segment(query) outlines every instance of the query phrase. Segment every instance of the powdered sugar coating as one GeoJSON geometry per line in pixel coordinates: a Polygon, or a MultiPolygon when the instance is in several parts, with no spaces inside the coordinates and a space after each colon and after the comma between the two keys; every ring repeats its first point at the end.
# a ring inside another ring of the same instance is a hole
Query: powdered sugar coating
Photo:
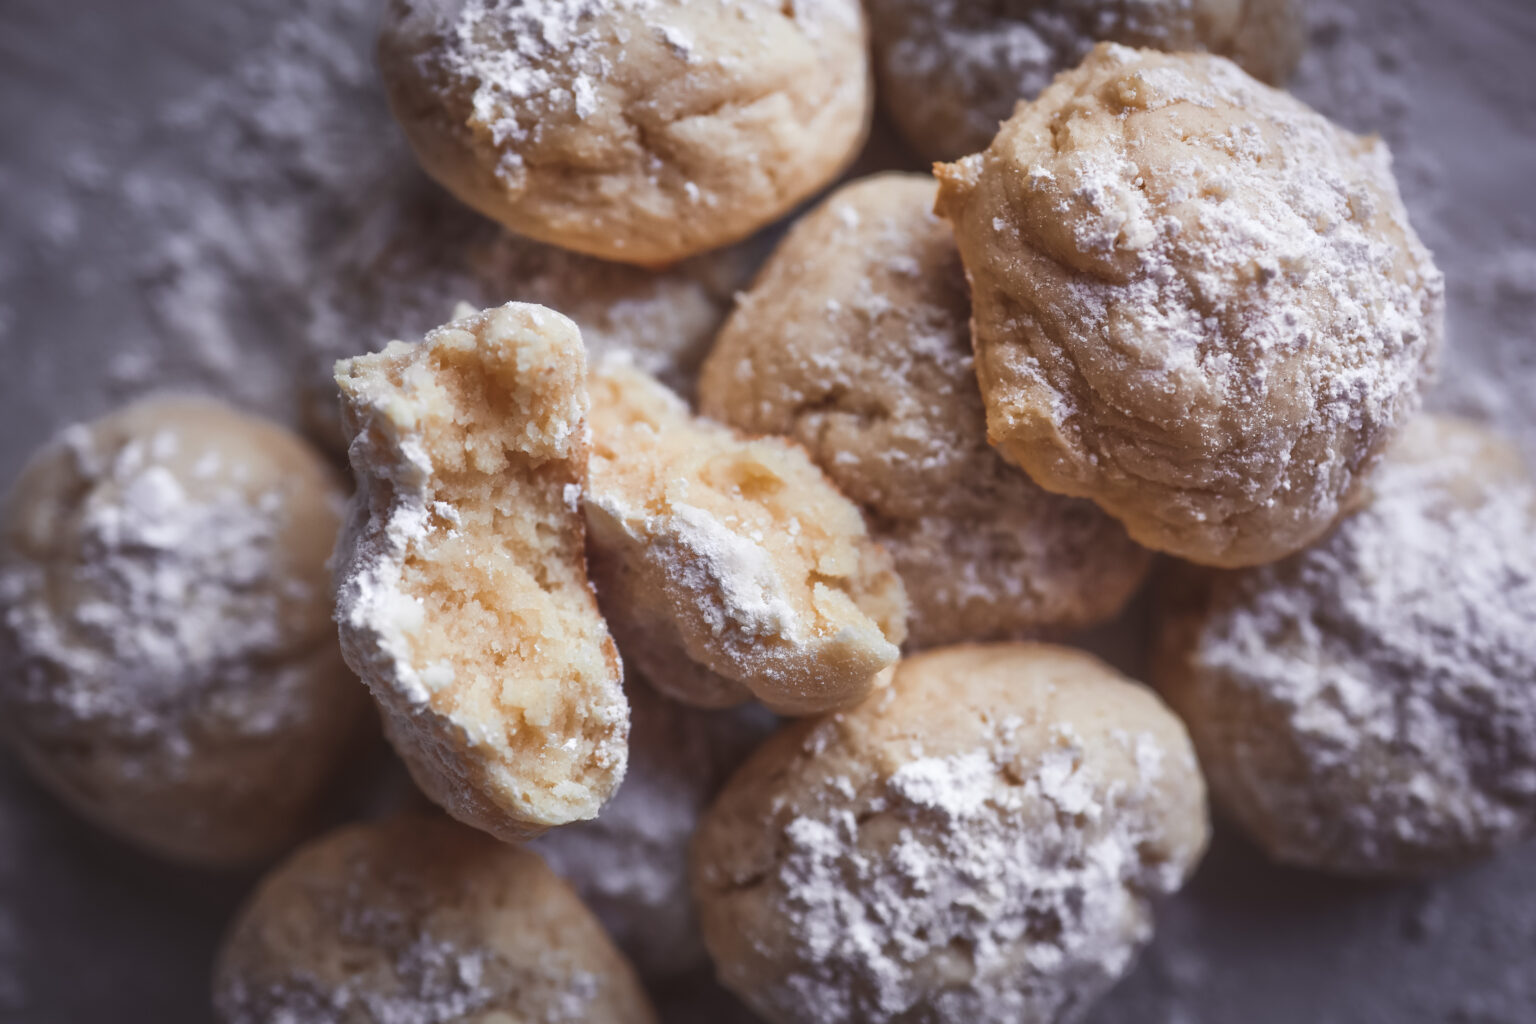
{"type": "Polygon", "coordinates": [[[1049,494],[1000,457],[987,442],[985,416],[971,352],[970,302],[949,226],[931,213],[936,187],[929,176],[885,174],[850,182],[797,221],[738,303],[703,368],[699,388],[704,413],[752,433],[785,434],[802,444],[832,482],[866,509],[872,534],[892,554],[911,603],[909,645],[920,647],[962,641],[1013,639],[1084,626],[1113,616],[1143,578],[1150,560],[1114,520],[1088,502],[1049,494]]]}
{"type": "Polygon", "coordinates": [[[775,735],[735,776],[705,819],[694,849],[695,881],[706,938],[722,981],[767,1019],[782,1024],[828,1020],[895,1021],[1059,1022],[1074,1020],[1124,973],[1151,932],[1149,897],[1176,890],[1199,859],[1206,837],[1202,784],[1183,728],[1148,692],[1126,682],[1091,657],[1061,648],[999,645],[943,649],[904,661],[889,689],[852,711],[775,735]]]}
{"type": "Polygon", "coordinates": [[[271,854],[297,836],[363,712],[361,688],[343,666],[330,623],[329,581],[325,562],[343,502],[340,481],[299,437],[206,399],[149,399],[92,423],[70,427],[35,457],[9,496],[0,555],[0,724],[15,749],[43,781],[84,814],[142,846],[181,860],[216,863],[247,861],[271,854]]]}
{"type": "Polygon", "coordinates": [[[1276,858],[1292,864],[1356,874],[1413,874],[1462,863],[1529,834],[1536,825],[1536,486],[1510,446],[1477,428],[1449,419],[1424,419],[1413,424],[1372,479],[1369,503],[1316,546],[1275,565],[1235,573],[1189,574],[1164,626],[1159,684],[1187,719],[1220,806],[1276,858]]]}
{"type": "Polygon", "coordinates": [[[521,233],[580,252],[639,264],[660,265],[738,240],[781,215],[834,176],[855,154],[867,131],[870,101],[864,16],[857,0],[821,0],[785,5],[769,0],[397,0],[389,6],[379,52],[392,107],[426,170],[471,205],[521,233]]]}
{"type": "Polygon", "coordinates": [[[987,152],[941,168],[940,209],[952,222],[973,291],[977,364],[993,442],[1046,489],[1095,499],[1145,545],[1203,563],[1232,567],[1274,561],[1314,540],[1346,509],[1378,456],[1417,406],[1442,335],[1444,281],[1406,219],[1383,143],[1347,133],[1285,94],[1259,84],[1221,57],[1153,53],[1104,44],[1009,121],[987,152]]]}
{"type": "Polygon", "coordinates": [[[236,921],[220,955],[214,982],[214,1007],[220,1024],[495,1024],[510,1021],[550,1024],[649,1024],[655,1019],[636,977],[579,899],[534,855],[442,819],[409,817],[345,827],[307,847],[266,877],[236,921]]]}
{"type": "Polygon", "coordinates": [[[1207,50],[1233,59],[1249,73],[1272,84],[1281,84],[1294,66],[1302,49],[1302,19],[1291,0],[994,0],[870,0],[877,71],[885,107],[916,150],[933,159],[953,159],[985,148],[1019,101],[1033,100],[1057,73],[1075,67],[1100,40],[1169,51],[1207,50]]]}

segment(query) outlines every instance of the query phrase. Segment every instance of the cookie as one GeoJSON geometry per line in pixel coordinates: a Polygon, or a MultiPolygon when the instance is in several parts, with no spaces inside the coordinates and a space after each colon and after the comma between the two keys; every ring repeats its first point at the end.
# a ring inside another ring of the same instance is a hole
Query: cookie
{"type": "Polygon", "coordinates": [[[368,684],[382,712],[386,733],[425,793],[458,819],[507,840],[529,837],[551,826],[593,817],[624,776],[628,717],[619,661],[587,580],[581,502],[590,445],[584,350],[575,324],[544,307],[513,303],[447,324],[414,346],[401,343],[338,364],[337,379],[358,489],[348,527],[337,544],[337,619],[346,660],[368,684]]]}
{"type": "Polygon", "coordinates": [[[1097,501],[1143,545],[1204,564],[1233,568],[1278,560],[1317,539],[1350,507],[1371,467],[1417,408],[1443,334],[1444,280],[1407,220],[1382,141],[1348,134],[1285,93],[1261,85],[1224,58],[1194,54],[1171,55],[1104,44],[1008,121],[988,151],[940,168],[939,209],[951,222],[972,289],[977,366],[992,442],[1043,488],[1097,501]]]}
{"type": "Polygon", "coordinates": [[[724,706],[754,697],[781,714],[812,714],[862,700],[896,658],[905,635],[906,599],[889,555],[871,539],[858,508],[836,491],[801,449],[779,438],[749,439],[721,425],[693,415],[675,395],[622,360],[607,360],[592,375],[594,444],[587,512],[597,589],[622,651],[656,687],[677,699],[705,706],[724,706]]]}

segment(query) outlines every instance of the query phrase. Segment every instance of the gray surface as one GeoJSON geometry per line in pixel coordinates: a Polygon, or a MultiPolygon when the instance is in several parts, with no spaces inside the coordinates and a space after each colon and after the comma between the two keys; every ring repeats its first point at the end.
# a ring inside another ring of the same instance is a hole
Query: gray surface
{"type": "MultiPolygon", "coordinates": [[[[0,352],[0,480],[12,478],[29,449],[64,422],[95,414],[127,394],[166,383],[209,387],[284,416],[292,411],[291,389],[282,385],[304,361],[287,341],[295,323],[291,290],[264,287],[259,269],[245,271],[244,311],[209,328],[230,334],[210,355],[184,302],[167,324],[163,291],[179,271],[157,235],[175,211],[162,188],[148,204],[141,194],[155,182],[178,184],[201,167],[228,180],[244,144],[240,125],[210,142],[208,118],[191,125],[163,114],[273,37],[279,17],[336,6],[311,0],[211,4],[204,0],[71,4],[48,0],[0,2],[0,352]],[[130,369],[108,357],[136,353],[130,369]]],[[[1536,850],[1530,844],[1457,876],[1410,886],[1358,885],[1274,869],[1224,832],[1191,889],[1163,909],[1158,940],[1136,973],[1094,1017],[1095,1024],[1522,1024],[1536,1020],[1536,850]]],[[[1528,0],[1458,2],[1334,1],[1320,18],[1298,92],[1353,127],[1381,129],[1393,142],[1414,216],[1451,278],[1453,349],[1440,402],[1500,421],[1530,445],[1536,437],[1536,201],[1536,5],[1528,0]]],[[[206,975],[219,932],[250,880],[188,873],[140,857],[76,822],[0,758],[0,1022],[188,1022],[206,1019],[206,975]]],[[[361,182],[373,157],[365,143],[354,151],[361,182]]],[[[701,1020],[725,1020],[714,1008],[687,1014],[701,1020]]],[[[337,0],[355,21],[358,0],[337,0]]],[[[273,277],[293,276],[274,259],[273,277]]]]}

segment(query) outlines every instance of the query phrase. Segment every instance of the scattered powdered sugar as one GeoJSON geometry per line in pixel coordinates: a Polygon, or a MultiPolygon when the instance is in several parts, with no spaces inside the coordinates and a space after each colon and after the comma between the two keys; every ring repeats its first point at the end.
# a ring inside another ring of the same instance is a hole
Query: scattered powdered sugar
{"type": "MultiPolygon", "coordinates": [[[[499,993],[481,983],[484,970],[484,953],[463,953],[455,944],[439,942],[423,932],[397,949],[391,964],[391,986],[379,985],[378,979],[364,974],[337,986],[302,971],[280,983],[263,986],[235,977],[219,994],[218,1006],[223,1024],[341,1024],[357,1017],[380,1024],[453,1024],[492,1007],[499,993]]],[[[341,936],[351,943],[372,943],[377,937],[344,923],[341,936]]],[[[580,1015],[560,1013],[558,1021],[581,1021],[580,1015]]]]}
{"type": "Polygon", "coordinates": [[[699,606],[716,638],[737,640],[748,645],[764,639],[779,638],[795,643],[805,632],[791,603],[783,596],[788,588],[769,550],[713,513],[687,502],[673,501],[664,531],[658,531],[659,539],[672,542],[676,549],[671,557],[659,551],[657,556],[674,569],[675,583],[689,593],[704,597],[712,595],[718,599],[699,606]]]}
{"type": "Polygon", "coordinates": [[[850,804],[851,785],[829,778],[820,810],[791,819],[785,830],[782,858],[772,872],[799,965],[760,994],[760,1005],[782,1019],[891,1021],[922,1019],[994,1022],[1071,1021],[1125,972],[1151,931],[1148,897],[1177,888],[1183,867],[1145,861],[1139,847],[1159,829],[1146,797],[1156,773],[1131,782],[1099,778],[1078,734],[1065,724],[1053,728],[1051,747],[1023,762],[1011,738],[1021,723],[1002,721],[992,741],[962,754],[914,757],[892,771],[876,792],[850,804]]]}
{"type": "Polygon", "coordinates": [[[341,441],[332,365],[339,359],[376,350],[395,338],[414,341],[444,322],[455,302],[466,302],[476,310],[514,300],[548,305],[578,324],[590,358],[607,353],[629,353],[636,365],[685,395],[692,392],[694,373],[729,306],[733,289],[750,274],[756,249],[749,244],[657,272],[612,263],[560,250],[511,234],[457,202],[414,171],[400,173],[381,193],[378,201],[326,255],[304,297],[304,321],[298,333],[305,351],[305,414],[314,434],[335,446],[341,441]]]}
{"type": "Polygon", "coordinates": [[[1275,818],[1281,857],[1362,871],[1403,870],[1488,849],[1536,828],[1536,490],[1525,477],[1491,470],[1478,443],[1454,432],[1416,427],[1373,479],[1371,505],[1344,521],[1326,541],[1280,564],[1250,571],[1231,580],[1199,634],[1192,658],[1208,681],[1202,700],[1216,715],[1242,705],[1247,729],[1271,731],[1294,760],[1287,769],[1223,748],[1212,785],[1237,784],[1246,814],[1275,818]]]}
{"type": "Polygon", "coordinates": [[[82,726],[130,741],[148,741],[142,756],[170,761],[161,770],[192,757],[199,716],[212,714],[248,735],[276,732],[299,710],[315,634],[291,627],[294,605],[314,602],[323,619],[324,597],[311,592],[314,583],[285,574],[282,532],[289,524],[283,483],[245,480],[249,468],[210,447],[192,463],[190,472],[170,468],[197,440],[181,429],[167,429],[111,446],[83,426],[66,430],[47,457],[70,482],[69,489],[21,496],[49,504],[26,509],[49,518],[47,547],[9,550],[0,569],[0,602],[5,606],[6,700],[38,736],[79,737],[82,726]]]}

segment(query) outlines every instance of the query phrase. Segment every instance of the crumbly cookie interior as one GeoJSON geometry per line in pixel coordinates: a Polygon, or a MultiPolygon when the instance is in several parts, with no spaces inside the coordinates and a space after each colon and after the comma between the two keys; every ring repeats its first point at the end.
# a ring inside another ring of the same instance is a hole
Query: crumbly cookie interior
{"type": "Polygon", "coordinates": [[[682,630],[692,656],[720,674],[745,684],[768,703],[789,709],[804,701],[816,702],[819,682],[837,689],[837,679],[862,675],[865,690],[878,672],[894,661],[906,632],[906,598],[888,555],[871,540],[857,508],[834,489],[798,447],[778,439],[746,439],[724,426],[691,415],[681,401],[645,375],[622,363],[606,362],[592,374],[594,446],[591,470],[592,501],[620,519],[646,522],[658,541],[646,554],[674,586],[705,598],[691,609],[703,622],[682,630]]]}
{"type": "Polygon", "coordinates": [[[404,553],[398,587],[402,598],[419,610],[416,628],[404,631],[405,651],[428,695],[429,708],[459,726],[471,746],[492,754],[490,775],[531,819],[553,823],[593,815],[612,786],[615,765],[622,766],[626,715],[615,655],[585,577],[582,525],[577,507],[581,484],[579,453],[586,432],[579,388],[560,378],[579,377],[583,361],[574,327],[565,332],[538,329],[549,312],[521,306],[520,311],[493,310],[435,332],[419,347],[386,350],[377,366],[353,361],[364,388],[397,392],[388,399],[390,416],[407,432],[399,446],[407,459],[426,468],[420,492],[423,528],[404,553]]]}

